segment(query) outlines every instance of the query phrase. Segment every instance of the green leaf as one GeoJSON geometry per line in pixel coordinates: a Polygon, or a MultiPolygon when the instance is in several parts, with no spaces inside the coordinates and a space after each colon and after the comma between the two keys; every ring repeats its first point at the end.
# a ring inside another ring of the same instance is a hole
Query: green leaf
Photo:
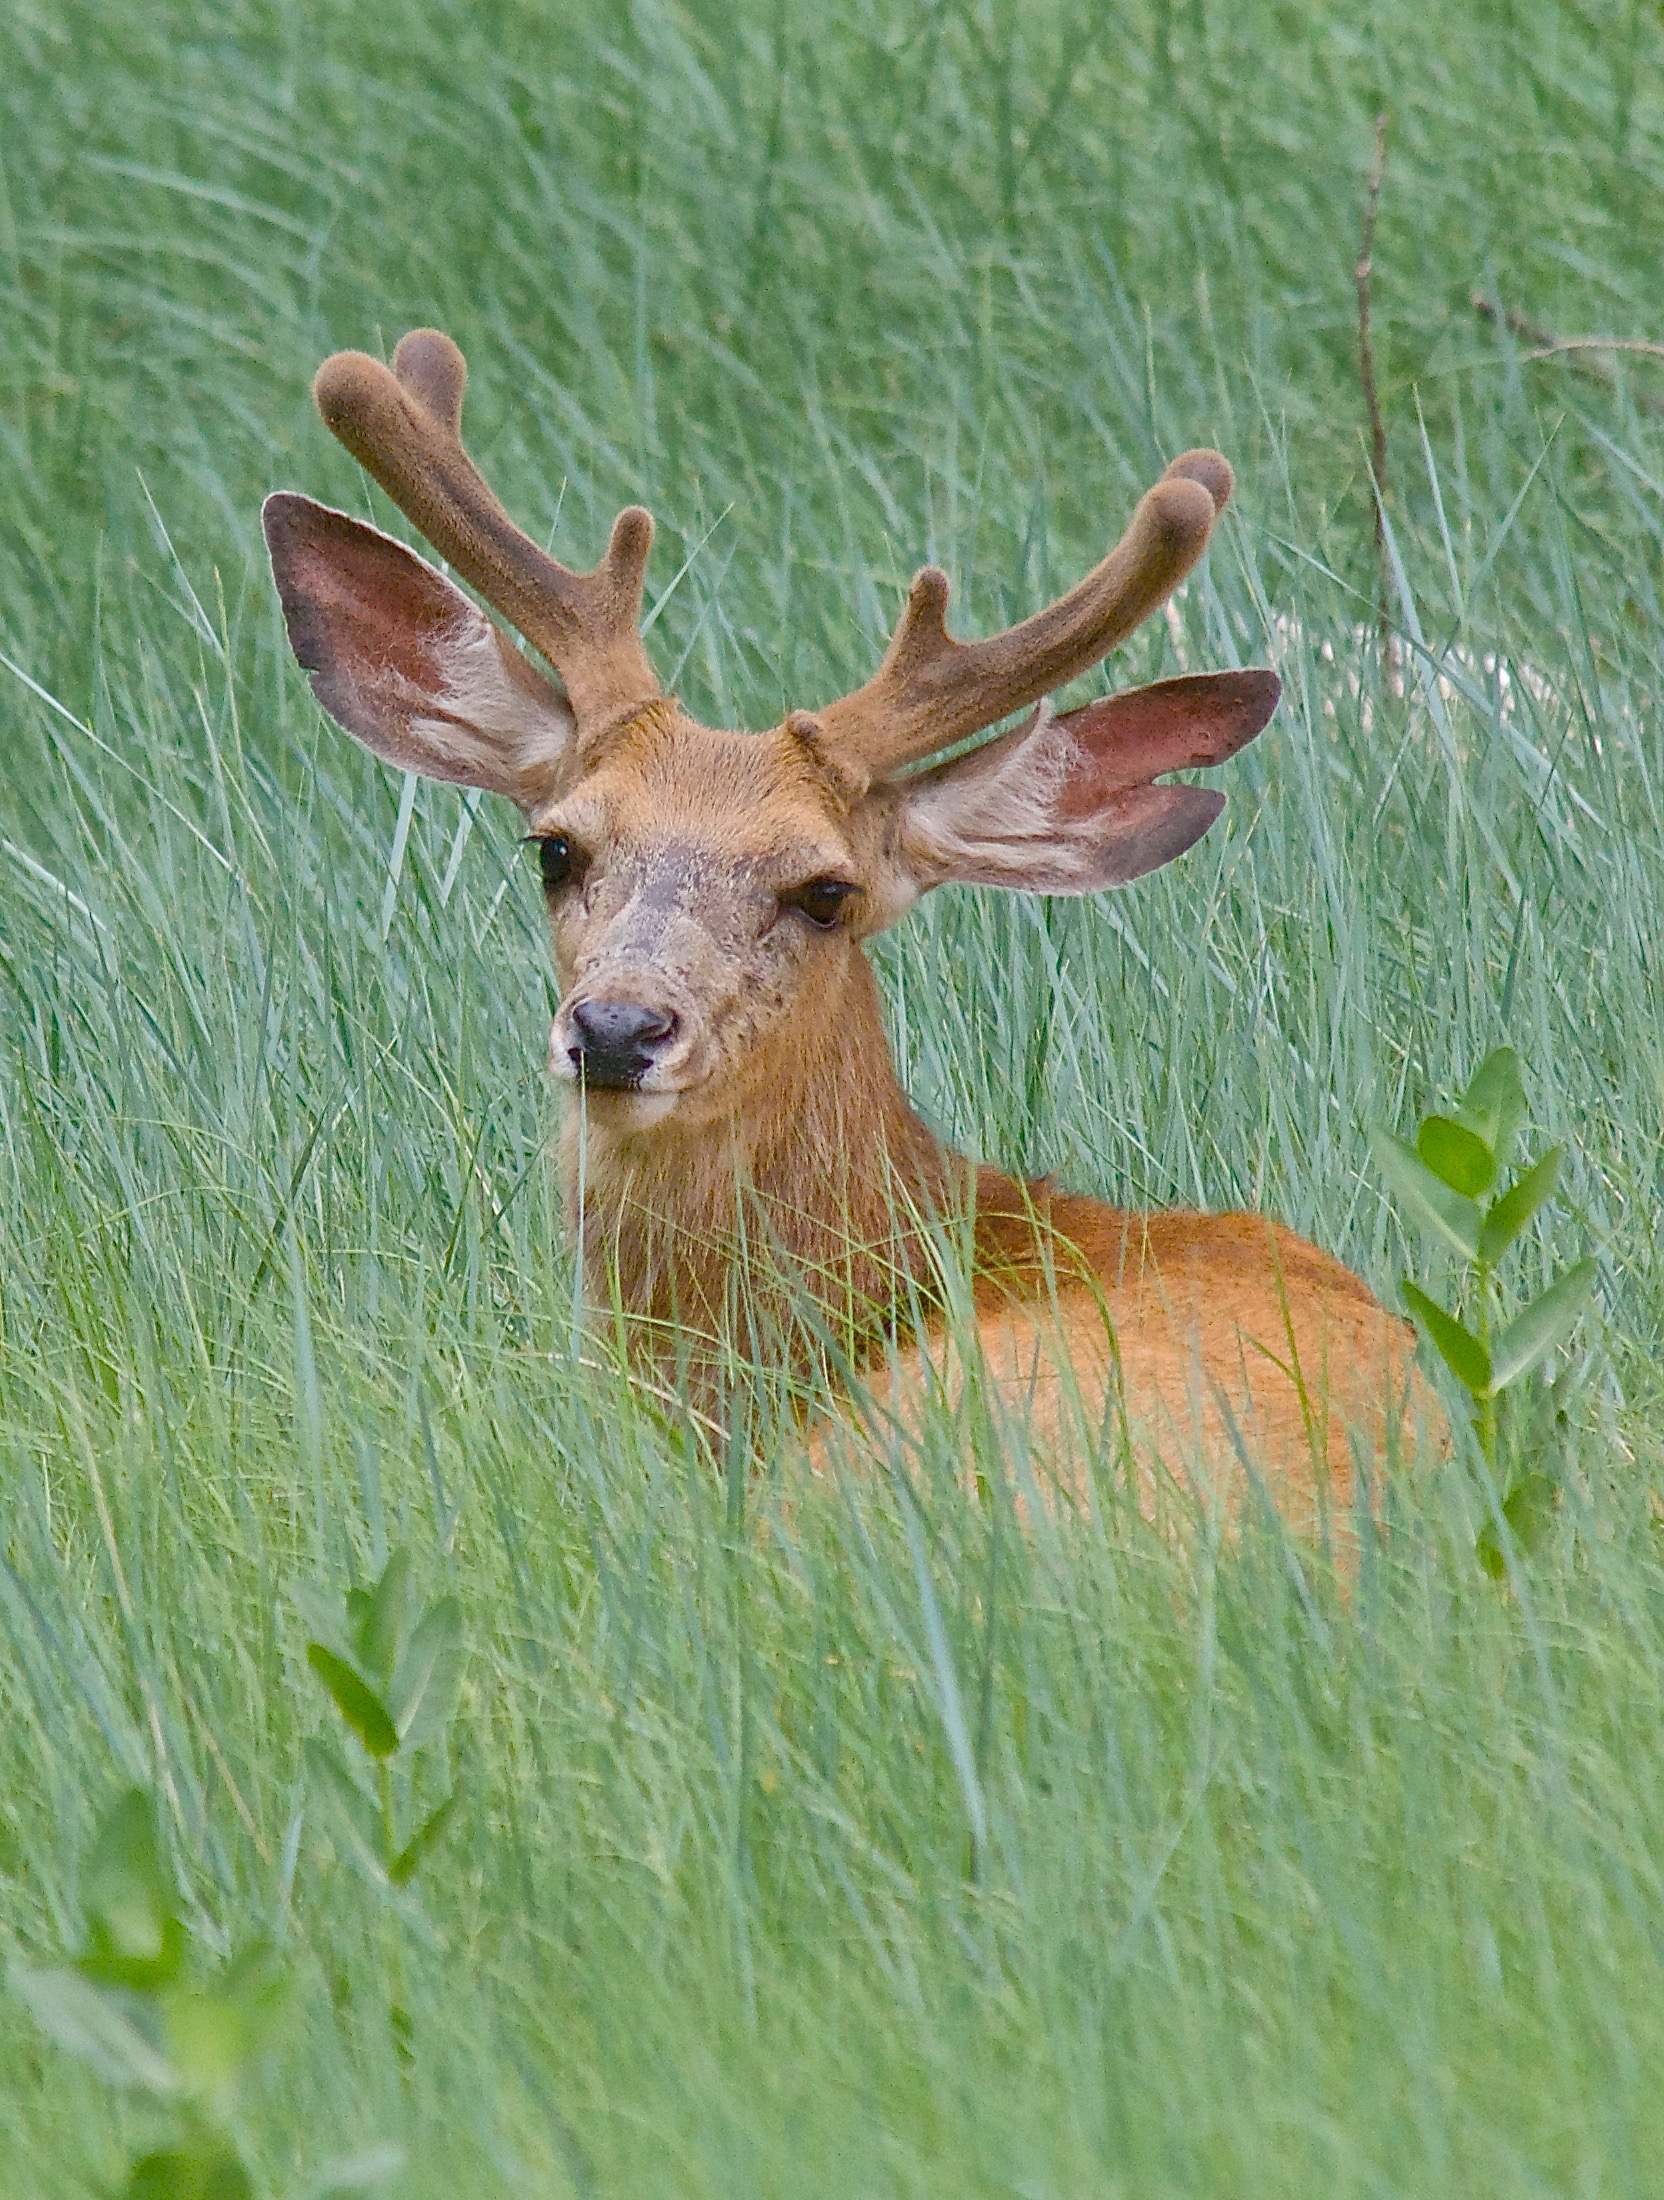
{"type": "Polygon", "coordinates": [[[1568,1336],[1583,1310],[1599,1271],[1595,1260],[1584,1259],[1559,1278],[1506,1327],[1493,1346],[1492,1387],[1499,1391],[1525,1374],[1568,1336]]]}
{"type": "Polygon", "coordinates": [[[1415,1285],[1407,1281],[1402,1285],[1404,1300],[1455,1376],[1476,1399],[1486,1396],[1493,1385],[1492,1361],[1483,1343],[1461,1323],[1434,1302],[1415,1285]]]}
{"type": "Polygon", "coordinates": [[[460,1789],[455,1789],[429,1816],[412,1839],[393,1861],[388,1875],[396,1887],[407,1886],[420,1865],[438,1844],[460,1800],[460,1789]]]}
{"type": "Polygon", "coordinates": [[[1499,1259],[1554,1192],[1565,1149],[1558,1145],[1547,1152],[1491,1204],[1484,1217],[1479,1237],[1479,1256],[1492,1264],[1499,1259]]]}
{"type": "Polygon", "coordinates": [[[1503,1502],[1503,1512],[1522,1550],[1530,1551],[1538,1545],[1551,1517],[1559,1492],[1555,1480],[1547,1473],[1535,1468],[1518,1477],[1503,1502]]]}
{"type": "Polygon", "coordinates": [[[87,1950],[79,1966],[95,1982],[151,1992],[177,1978],[185,1961],[186,1937],[179,1915],[178,1887],[163,1856],[154,1803],[144,1790],[135,1786],[124,1794],[102,1819],[82,1874],[82,1905],[87,1927],[87,1950]]]}
{"type": "Polygon", "coordinates": [[[313,1640],[307,1647],[307,1661],[325,1686],[344,1720],[372,1756],[381,1760],[396,1753],[399,1746],[399,1735],[382,1701],[359,1674],[324,1645],[313,1640]]]}
{"type": "Polygon", "coordinates": [[[123,2192],[123,2200],[252,2200],[255,2188],[239,2153],[231,2141],[212,2135],[197,2146],[165,2150],[145,2156],[133,2165],[123,2192]]]}
{"type": "Polygon", "coordinates": [[[1499,1169],[1505,1166],[1515,1137],[1526,1116],[1526,1098],[1517,1055],[1511,1048],[1495,1049],[1481,1064],[1456,1107],[1456,1115],[1490,1148],[1499,1169]]]}
{"type": "Polygon", "coordinates": [[[269,1944],[258,1942],[243,1952],[209,1988],[169,1993],[164,2004],[168,2039],[173,2061],[199,2100],[212,2100],[222,2112],[229,2111],[239,2077],[270,2043],[287,2001],[288,1983],[269,1944]]]}
{"type": "MultiPolygon", "coordinates": [[[[1527,1554],[1538,1545],[1549,1521],[1559,1491],[1555,1480],[1544,1471],[1533,1469],[1514,1480],[1500,1508],[1521,1554],[1527,1554]]],[[[1508,1570],[1497,1522],[1494,1518],[1487,1521],[1476,1540],[1475,1551],[1483,1570],[1492,1578],[1500,1581],[1508,1570]]]]}
{"type": "Polygon", "coordinates": [[[391,1553],[380,1577],[370,1591],[354,1590],[348,1592],[347,1609],[353,1632],[353,1647],[363,1670],[385,1689],[397,1661],[406,1622],[412,1568],[408,1553],[401,1547],[391,1553]]]}
{"type": "Polygon", "coordinates": [[[1424,1226],[1431,1227],[1467,1259],[1475,1257],[1481,1215],[1475,1201],[1451,1190],[1425,1165],[1413,1148],[1390,1132],[1377,1128],[1372,1134],[1372,1144],[1387,1187],[1401,1207],[1409,1210],[1424,1226]]]}
{"type": "Polygon", "coordinates": [[[441,1734],[452,1713],[461,1678],[464,1654],[462,1609],[454,1597],[446,1596],[427,1607],[399,1661],[389,1694],[389,1709],[403,1745],[413,1749],[441,1734]]]}
{"type": "Polygon", "coordinates": [[[290,1982],[275,1946],[263,1937],[244,1948],[216,1981],[216,1994],[254,2050],[265,2045],[283,2014],[289,2001],[290,1982]]]}
{"type": "Polygon", "coordinates": [[[1475,1198],[1487,1191],[1496,1178],[1496,1162],[1488,1145],[1470,1128],[1445,1116],[1433,1113],[1424,1119],[1418,1131],[1416,1146],[1421,1161],[1448,1189],[1464,1197],[1475,1198]]]}
{"type": "Polygon", "coordinates": [[[60,2046],[93,2066],[107,2081],[168,2097],[178,2091],[178,2074],[139,2019],[146,2014],[146,2003],[123,1989],[100,1986],[71,1968],[35,1969],[13,1962],[7,1967],[7,1985],[30,2010],[39,2026],[60,2046]]]}

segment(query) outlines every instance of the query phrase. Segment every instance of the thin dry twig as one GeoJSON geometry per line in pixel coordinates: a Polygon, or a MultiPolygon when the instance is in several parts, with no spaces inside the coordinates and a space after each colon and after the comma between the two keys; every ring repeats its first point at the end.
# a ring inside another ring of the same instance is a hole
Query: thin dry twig
{"type": "Polygon", "coordinates": [[[1470,292],[1470,304],[1480,317],[1492,323],[1503,323],[1527,344],[1540,347],[1552,345],[1555,340],[1547,331],[1531,321],[1517,309],[1502,305],[1480,288],[1470,292]]]}
{"type": "Polygon", "coordinates": [[[1544,359],[1561,353],[1591,351],[1611,353],[1634,353],[1664,357],[1664,343],[1641,339],[1619,339],[1607,337],[1558,339],[1524,355],[1527,360],[1544,359]]]}
{"type": "Polygon", "coordinates": [[[1372,256],[1384,171],[1386,136],[1386,115],[1377,115],[1373,161],[1369,173],[1361,243],[1355,273],[1358,306],[1360,366],[1371,440],[1371,467],[1378,494],[1385,488],[1387,445],[1379,398],[1372,343],[1371,309],[1372,256]]]}
{"type": "Polygon", "coordinates": [[[1360,371],[1370,436],[1371,479],[1374,497],[1375,538],[1380,577],[1380,623],[1384,649],[1392,659],[1394,644],[1390,623],[1390,596],[1384,509],[1386,500],[1388,448],[1374,359],[1371,312],[1373,248],[1385,167],[1387,120],[1384,111],[1376,117],[1373,159],[1368,178],[1360,248],[1354,272],[1358,311],[1360,371]]]}
{"type": "MultiPolygon", "coordinates": [[[[1560,338],[1518,310],[1501,304],[1481,289],[1470,292],[1470,304],[1481,318],[1493,324],[1504,324],[1529,348],[1519,356],[1525,364],[1564,357],[1582,372],[1592,374],[1614,386],[1619,380],[1616,353],[1664,358],[1664,343],[1642,339],[1595,336],[1560,338]]],[[[1654,414],[1664,412],[1664,402],[1639,396],[1635,400],[1639,410],[1654,414]]]]}

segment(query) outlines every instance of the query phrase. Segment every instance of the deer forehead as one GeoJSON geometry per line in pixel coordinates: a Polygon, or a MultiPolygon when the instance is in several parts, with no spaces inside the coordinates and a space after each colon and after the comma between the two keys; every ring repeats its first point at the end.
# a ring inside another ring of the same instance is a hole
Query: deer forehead
{"type": "Polygon", "coordinates": [[[811,871],[850,862],[853,850],[845,800],[833,775],[820,765],[803,739],[782,729],[756,734],[713,731],[659,705],[618,730],[581,762],[579,775],[560,797],[534,812],[529,821],[534,834],[568,831],[592,842],[621,843],[645,850],[665,845],[699,850],[707,860],[767,871],[779,865],[811,871]]]}

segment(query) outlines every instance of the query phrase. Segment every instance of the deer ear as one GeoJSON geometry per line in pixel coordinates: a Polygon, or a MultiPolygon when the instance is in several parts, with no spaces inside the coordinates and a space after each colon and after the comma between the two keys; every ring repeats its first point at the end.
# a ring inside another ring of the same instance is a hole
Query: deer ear
{"type": "Polygon", "coordinates": [[[1161,866],[1189,848],[1218,817],[1225,799],[1211,788],[1152,784],[1160,773],[1221,763],[1259,734],[1277,704],[1281,684],[1268,670],[1192,676],[1121,694],[1058,717],[1044,704],[1024,725],[969,754],[899,785],[901,812],[896,855],[918,892],[952,880],[1050,894],[1085,894],[1125,883],[1161,866]]]}
{"type": "Polygon", "coordinates": [[[396,766],[428,777],[483,787],[530,809],[548,794],[575,726],[570,706],[561,690],[534,668],[463,592],[403,545],[372,527],[296,493],[268,497],[261,517],[291,645],[325,711],[373,752],[396,766]]]}

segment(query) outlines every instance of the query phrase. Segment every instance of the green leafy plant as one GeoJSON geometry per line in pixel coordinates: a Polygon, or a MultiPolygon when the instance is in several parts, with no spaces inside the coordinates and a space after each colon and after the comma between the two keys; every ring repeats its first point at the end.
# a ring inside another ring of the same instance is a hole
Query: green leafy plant
{"type": "MultiPolygon", "coordinates": [[[[1556,1480],[1535,1457],[1504,1456],[1507,1410],[1529,1378],[1570,1335],[1589,1297],[1598,1270],[1594,1259],[1579,1260],[1524,1306],[1511,1306],[1499,1273],[1504,1258],[1555,1191],[1565,1151],[1557,1145],[1508,1176],[1528,1106],[1514,1050],[1500,1047],[1487,1057],[1452,1110],[1425,1115],[1412,1144],[1384,1129],[1374,1131],[1375,1153],[1389,1189],[1407,1216],[1413,1216],[1464,1261],[1466,1273],[1456,1306],[1444,1307],[1412,1280],[1401,1286],[1408,1310],[1471,1401],[1473,1435],[1500,1494],[1501,1513],[1523,1548],[1534,1540],[1553,1500],[1556,1480]]],[[[1487,1571],[1500,1578],[1506,1565],[1494,1520],[1479,1537],[1478,1554],[1487,1571]]]]}
{"type": "Polygon", "coordinates": [[[286,1982],[270,1945],[257,1941],[225,1966],[206,1967],[183,1919],[181,1893],[163,1849],[152,1798],[136,1786],[119,1799],[100,1824],[81,1876],[82,1945],[80,1954],[63,1967],[36,1968],[14,1960],[8,1965],[8,1983],[50,2037],[115,2083],[148,2095],[172,2125],[164,2145],[132,2161],[123,2189],[128,2200],[243,2200],[255,2191],[236,2132],[240,2094],[273,2037],[287,1998],[286,1982]]]}
{"type": "Polygon", "coordinates": [[[449,1594],[415,1608],[409,1555],[395,1549],[372,1588],[348,1590],[341,1615],[315,1604],[318,1633],[307,1645],[307,1661],[356,1746],[355,1763],[331,1740],[314,1736],[304,1744],[307,1765],[317,1787],[333,1801],[339,1836],[352,1860],[380,1886],[403,1890],[439,1844],[461,1798],[455,1784],[434,1808],[418,1810],[418,1753],[444,1735],[454,1709],[465,1656],[460,1606],[449,1594]]]}

